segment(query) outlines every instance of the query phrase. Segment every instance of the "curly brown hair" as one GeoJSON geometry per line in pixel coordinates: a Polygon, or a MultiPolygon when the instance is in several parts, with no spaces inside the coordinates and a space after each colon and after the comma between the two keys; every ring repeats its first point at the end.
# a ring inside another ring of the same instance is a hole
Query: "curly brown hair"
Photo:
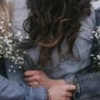
{"type": "Polygon", "coordinates": [[[81,22],[83,19],[84,18],[90,15],[90,10],[91,6],[90,1],[92,0],[27,0],[27,6],[30,12],[28,17],[25,21],[24,24],[24,28],[27,33],[29,33],[30,38],[32,41],[32,45],[40,45],[41,47],[39,61],[39,63],[43,65],[47,63],[51,58],[52,52],[56,46],[58,49],[59,54],[63,54],[61,48],[61,44],[65,38],[67,41],[68,49],[69,50],[65,52],[73,55],[73,48],[74,42],[77,36],[77,32],[78,33],[81,26],[81,22]]]}

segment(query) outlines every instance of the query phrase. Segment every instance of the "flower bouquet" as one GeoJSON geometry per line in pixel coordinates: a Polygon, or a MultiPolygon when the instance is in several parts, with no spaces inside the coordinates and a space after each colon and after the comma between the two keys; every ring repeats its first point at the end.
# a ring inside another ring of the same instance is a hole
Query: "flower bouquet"
{"type": "Polygon", "coordinates": [[[91,60],[91,65],[90,63],[91,71],[91,72],[95,72],[100,71],[100,25],[99,28],[98,26],[94,32],[93,30],[93,36],[91,36],[92,42],[92,47],[90,56],[91,60]]]}
{"type": "Polygon", "coordinates": [[[3,17],[1,15],[0,22],[0,59],[9,59],[16,64],[19,65],[19,69],[23,68],[25,70],[31,69],[35,69],[36,67],[36,65],[35,65],[33,60],[23,47],[23,46],[26,42],[29,43],[30,43],[30,40],[28,36],[27,37],[23,39],[23,38],[19,38],[19,40],[17,35],[19,35],[21,37],[20,34],[21,36],[21,32],[18,32],[18,34],[16,34],[16,37],[11,31],[11,24],[10,22],[6,22],[8,23],[7,26],[9,28],[5,28],[3,17]]]}

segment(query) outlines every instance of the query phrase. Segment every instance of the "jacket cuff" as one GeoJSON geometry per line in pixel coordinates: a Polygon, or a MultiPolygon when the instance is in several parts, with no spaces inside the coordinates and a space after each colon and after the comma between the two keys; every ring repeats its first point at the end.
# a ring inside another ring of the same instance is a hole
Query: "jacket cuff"
{"type": "Polygon", "coordinates": [[[47,100],[47,91],[45,87],[33,87],[35,88],[29,87],[29,91],[26,93],[28,93],[25,100],[29,100],[30,97],[31,99],[32,100],[47,100]],[[31,91],[30,92],[30,90],[31,90],[31,91]],[[28,96],[28,94],[29,94],[29,95],[28,96]]]}

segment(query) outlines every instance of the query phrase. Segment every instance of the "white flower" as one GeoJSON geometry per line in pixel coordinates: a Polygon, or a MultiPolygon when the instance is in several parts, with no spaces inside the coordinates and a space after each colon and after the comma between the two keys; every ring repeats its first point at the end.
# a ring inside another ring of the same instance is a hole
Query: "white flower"
{"type": "Polygon", "coordinates": [[[23,60],[21,61],[25,60],[21,57],[17,57],[18,59],[19,60],[23,60]]]}
{"type": "Polygon", "coordinates": [[[100,60],[100,55],[97,55],[98,60],[100,60]]]}
{"type": "Polygon", "coordinates": [[[16,70],[15,70],[12,72],[16,73],[16,70]]]}
{"type": "Polygon", "coordinates": [[[95,31],[92,31],[92,33],[95,33],[95,31]]]}
{"type": "Polygon", "coordinates": [[[91,36],[91,39],[93,39],[93,36],[91,36]]]}
{"type": "Polygon", "coordinates": [[[11,23],[9,23],[8,26],[11,27],[11,23]]]}
{"type": "Polygon", "coordinates": [[[11,65],[10,68],[13,68],[13,65],[11,65]]]}
{"type": "Polygon", "coordinates": [[[12,56],[12,59],[15,60],[15,58],[16,57],[12,56]]]}
{"type": "Polygon", "coordinates": [[[2,33],[5,32],[5,29],[2,29],[2,33]]]}
{"type": "Polygon", "coordinates": [[[95,36],[98,40],[99,36],[98,38],[98,33],[96,31],[95,36]]]}
{"type": "Polygon", "coordinates": [[[12,33],[8,33],[8,37],[11,37],[13,34],[12,33]]]}
{"type": "Polygon", "coordinates": [[[92,57],[95,55],[93,54],[89,55],[92,57]]]}
{"type": "Polygon", "coordinates": [[[1,21],[0,23],[3,24],[4,24],[4,21],[1,21]]]}
{"type": "Polygon", "coordinates": [[[11,69],[9,69],[8,72],[11,72],[11,69]]]}
{"type": "Polygon", "coordinates": [[[26,39],[29,39],[29,36],[26,36],[26,39]]]}
{"type": "Polygon", "coordinates": [[[1,25],[0,27],[1,31],[3,28],[1,25]]]}
{"type": "Polygon", "coordinates": [[[93,59],[95,60],[97,58],[94,57],[93,59]]]}
{"type": "Polygon", "coordinates": [[[19,66],[19,70],[20,69],[23,67],[19,66]]]}
{"type": "Polygon", "coordinates": [[[20,37],[19,42],[22,42],[24,40],[21,38],[20,37]]]}
{"type": "Polygon", "coordinates": [[[22,31],[18,31],[16,35],[14,36],[20,37],[22,33],[20,32],[22,31]]]}

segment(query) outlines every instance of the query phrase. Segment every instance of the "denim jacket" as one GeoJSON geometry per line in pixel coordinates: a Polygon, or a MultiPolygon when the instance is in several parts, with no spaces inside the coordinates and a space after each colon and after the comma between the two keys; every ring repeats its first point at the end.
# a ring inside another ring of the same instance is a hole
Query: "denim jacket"
{"type": "MultiPolygon", "coordinates": [[[[92,70],[92,72],[91,74],[90,72],[91,68],[89,69],[87,73],[84,74],[84,70],[76,74],[77,80],[77,89],[75,93],[74,98],[76,100],[100,100],[100,71],[97,71],[95,70],[98,68],[95,68],[96,64],[94,64],[91,66],[90,67],[94,66],[92,70]],[[97,72],[93,72],[94,70],[97,72]]],[[[95,10],[96,14],[96,26],[100,26],[100,8],[99,8],[95,10]]],[[[99,52],[100,48],[100,47],[96,47],[98,48],[93,50],[95,50],[94,53],[96,53],[98,55],[100,51],[99,52]]],[[[94,44],[93,47],[91,48],[94,48],[94,44]]],[[[94,61],[90,62],[93,63],[93,62],[94,61]]],[[[99,40],[98,42],[100,42],[99,40]]],[[[98,66],[99,68],[99,65],[98,66]]]]}
{"type": "MultiPolygon", "coordinates": [[[[47,66],[46,72],[48,76],[49,77],[55,79],[65,79],[66,83],[72,83],[74,78],[75,78],[75,73],[85,68],[90,63],[90,59],[88,59],[89,53],[92,45],[91,38],[92,32],[95,26],[95,13],[93,7],[91,10],[91,14],[90,16],[85,18],[81,23],[82,25],[79,32],[75,42],[74,44],[73,51],[75,55],[80,57],[80,60],[76,60],[74,59],[69,55],[65,55],[64,58],[62,58],[60,62],[59,58],[57,48],[55,48],[52,54],[52,60],[47,66]]],[[[23,70],[19,69],[18,66],[11,62],[10,60],[6,59],[6,64],[5,62],[7,77],[9,79],[7,79],[2,76],[0,76],[0,100],[45,100],[46,98],[46,92],[45,87],[40,87],[34,88],[26,86],[24,81],[23,78],[23,70]],[[11,65],[13,65],[13,68],[11,68],[11,65]],[[16,69],[16,73],[15,71],[16,69]]],[[[27,36],[27,33],[24,32],[22,27],[23,21],[27,18],[28,12],[27,8],[25,4],[25,0],[11,0],[14,1],[14,9],[12,23],[12,29],[15,35],[16,35],[19,30],[22,32],[21,37],[23,37],[27,36]]],[[[39,55],[40,47],[35,47],[37,48],[33,48],[27,51],[36,63],[37,63],[39,55]]],[[[62,44],[62,49],[64,53],[67,49],[66,43],[65,45],[66,40],[64,40],[64,41],[62,44]]],[[[19,37],[20,39],[20,36],[19,37]]]]}
{"type": "Polygon", "coordinates": [[[96,26],[100,26],[100,8],[99,8],[95,10],[96,14],[96,26]]]}
{"type": "Polygon", "coordinates": [[[76,92],[75,92],[73,97],[74,99],[75,100],[100,100],[100,72],[90,73],[85,74],[81,74],[82,72],[81,73],[77,75],[78,85],[77,83],[77,88],[76,92]]]}

